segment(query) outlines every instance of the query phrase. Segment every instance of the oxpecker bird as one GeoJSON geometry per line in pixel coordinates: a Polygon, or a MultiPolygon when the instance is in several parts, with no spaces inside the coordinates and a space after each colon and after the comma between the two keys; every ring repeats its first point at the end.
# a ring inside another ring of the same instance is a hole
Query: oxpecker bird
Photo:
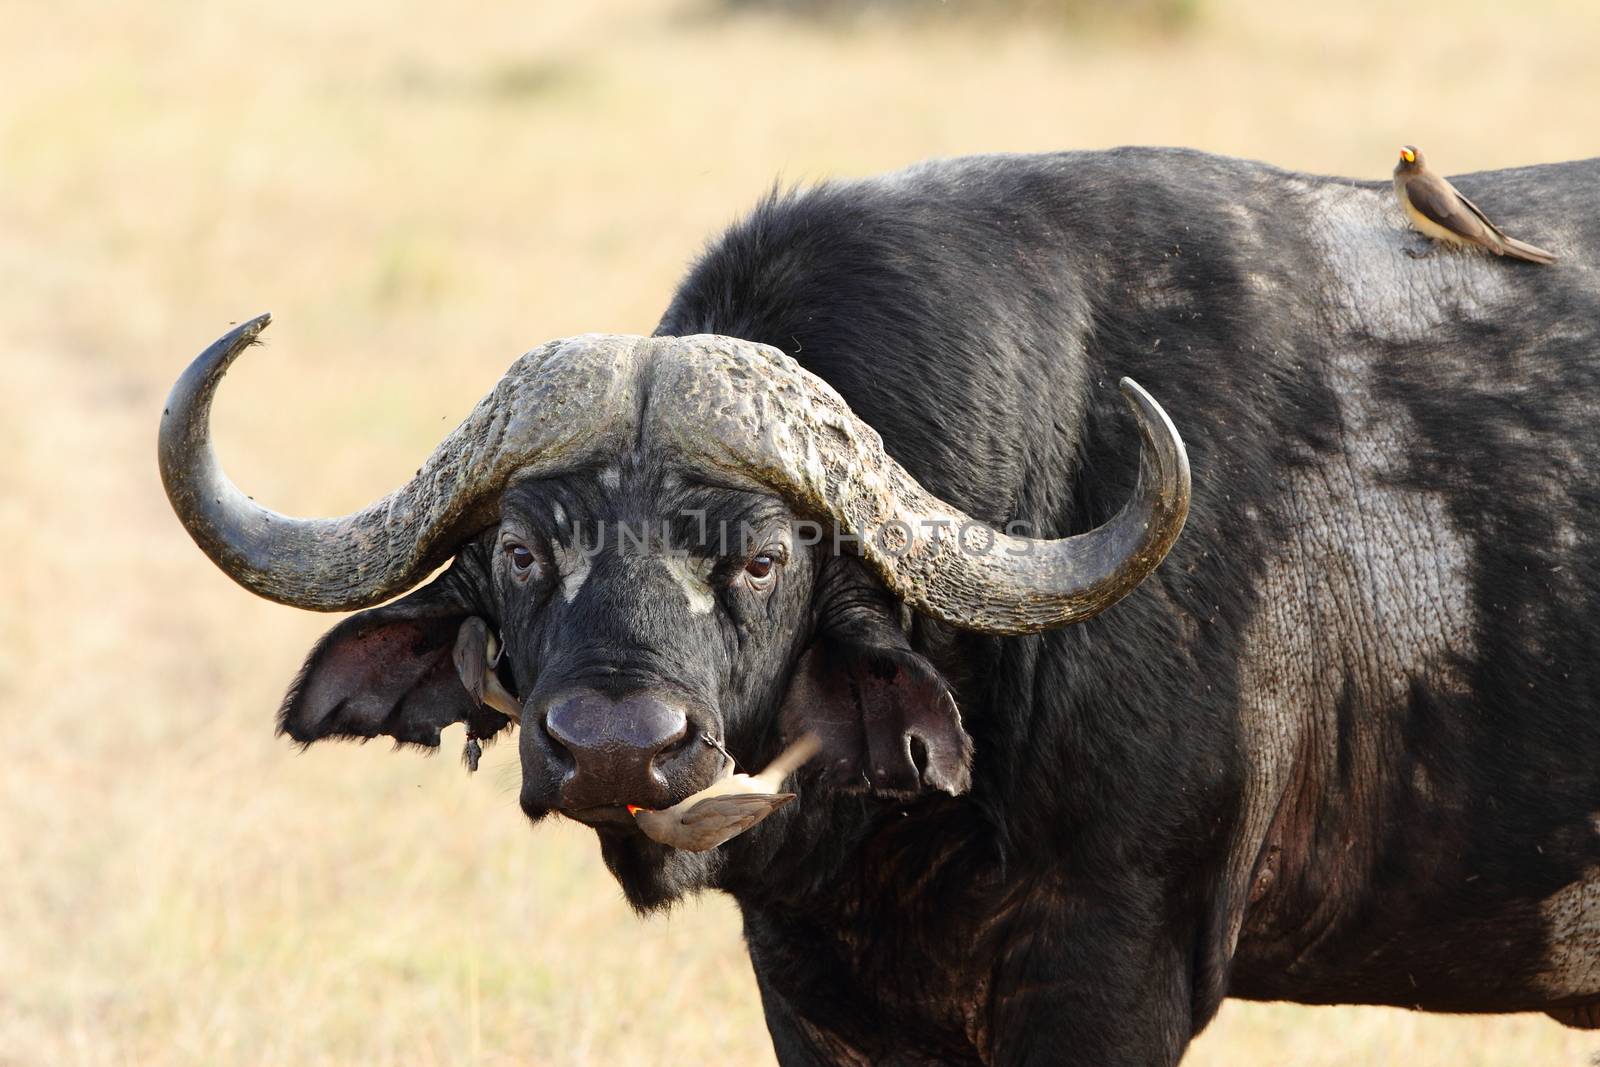
{"type": "Polygon", "coordinates": [[[1530,262],[1544,264],[1553,263],[1556,257],[1551,253],[1506,235],[1474,204],[1445,179],[1428,170],[1421,152],[1413,146],[1402,147],[1393,177],[1396,195],[1411,224],[1425,236],[1451,245],[1483,247],[1498,256],[1508,256],[1530,262]]]}
{"type": "Polygon", "coordinates": [[[808,732],[781,752],[761,774],[730,773],[670,808],[657,811],[630,805],[629,810],[641,830],[653,840],[681,850],[704,851],[714,848],[757,824],[795,798],[795,794],[780,791],[785,779],[819,751],[820,741],[808,732]]]}

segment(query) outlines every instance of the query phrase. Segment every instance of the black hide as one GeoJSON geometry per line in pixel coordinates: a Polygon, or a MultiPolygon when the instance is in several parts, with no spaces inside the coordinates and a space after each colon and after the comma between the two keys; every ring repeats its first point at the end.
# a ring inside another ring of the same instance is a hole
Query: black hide
{"type": "MultiPolygon", "coordinates": [[[[439,726],[472,714],[459,700],[406,703],[448,666],[452,620],[478,613],[504,627],[519,693],[615,653],[621,669],[669,680],[743,761],[770,757],[786,727],[820,726],[830,750],[799,779],[800,800],[715,852],[689,858],[600,824],[605,859],[639,907],[715,887],[737,900],[781,1063],[1173,1065],[1225,996],[1388,1003],[1454,1011],[1549,1010],[1600,998],[1600,715],[1600,664],[1589,646],[1600,622],[1600,285],[1600,160],[1453,178],[1506,229],[1561,256],[1550,268],[1446,250],[1420,260],[1386,182],[1337,181],[1189,151],[1130,150],[937,161],[888,176],[771,195],[709,248],[673,295],[659,334],[729,334],[777,346],[832,384],[924,486],[978,518],[1056,537],[1108,520],[1134,484],[1139,443],[1113,386],[1129,374],[1165,406],[1189,447],[1195,493],[1186,532],[1155,575],[1095,620],[1048,634],[999,640],[909,619],[853,561],[797,551],[765,601],[737,585],[742,558],[706,561],[718,605],[701,615],[668,612],[673,587],[630,601],[637,573],[601,556],[578,589],[532,584],[513,601],[489,546],[464,552],[480,573],[472,592],[357,616],[323,642],[285,708],[294,738],[383,733],[434,744],[439,726]]],[[[612,492],[597,472],[560,486],[561,514],[608,516],[675,508],[669,480],[621,470],[612,492]]],[[[524,808],[551,811],[560,756],[524,720],[524,808]]],[[[538,528],[557,489],[530,485],[506,496],[526,539],[563,551],[563,532],[538,528]]]]}

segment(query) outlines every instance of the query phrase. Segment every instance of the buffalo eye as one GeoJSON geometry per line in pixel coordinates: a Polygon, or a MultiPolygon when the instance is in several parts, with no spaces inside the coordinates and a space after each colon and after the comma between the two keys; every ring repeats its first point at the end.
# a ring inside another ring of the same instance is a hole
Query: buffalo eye
{"type": "Polygon", "coordinates": [[[527,546],[513,542],[506,542],[503,548],[510,569],[513,576],[520,580],[526,578],[534,569],[537,562],[535,555],[527,546]]]}
{"type": "Polygon", "coordinates": [[[775,552],[763,551],[750,558],[744,566],[743,577],[747,585],[754,590],[763,591],[770,587],[775,580],[777,567],[781,560],[775,552]]]}

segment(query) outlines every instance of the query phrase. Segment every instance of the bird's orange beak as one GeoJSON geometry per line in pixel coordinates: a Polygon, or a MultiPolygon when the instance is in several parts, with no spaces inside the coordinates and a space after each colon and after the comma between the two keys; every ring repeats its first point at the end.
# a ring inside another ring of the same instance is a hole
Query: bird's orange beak
{"type": "Polygon", "coordinates": [[[1415,163],[1415,155],[1413,151],[1408,148],[1402,148],[1400,154],[1401,158],[1407,163],[1415,163]]]}

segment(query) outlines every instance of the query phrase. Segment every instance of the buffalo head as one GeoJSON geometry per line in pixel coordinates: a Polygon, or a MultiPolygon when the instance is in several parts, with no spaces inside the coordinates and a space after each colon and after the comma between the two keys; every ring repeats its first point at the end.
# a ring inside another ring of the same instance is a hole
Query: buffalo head
{"type": "Polygon", "coordinates": [[[638,906],[660,902],[688,883],[700,862],[643,838],[626,807],[665,807],[706,786],[735,758],[756,767],[788,737],[812,730],[824,741],[819,776],[840,786],[902,795],[930,788],[958,794],[968,788],[971,745],[946,682],[907,639],[905,609],[964,629],[999,635],[1033,632],[1089,618],[1132,590],[1162,559],[1184,524],[1190,489],[1182,441],[1159,406],[1129,379],[1122,386],[1143,436],[1139,485],[1120,513],[1099,529],[1057,540],[1034,540],[978,522],[923,489],[831,387],[774,348],[724,336],[656,337],[589,335],[548,343],[523,356],[405,485],[354,515],[330,519],[287,518],[257,505],[222,473],[209,440],[209,409],[221,377],[269,322],[265,315],[232,330],[199,356],[175,385],[163,416],[158,454],[170,503],[199,546],[230,576],[258,595],[315,611],[365,609],[337,624],[315,647],[283,703],[280,728],[297,741],[380,735],[436,747],[442,727],[459,722],[484,739],[520,720],[521,805],[535,819],[556,810],[599,829],[606,859],[638,906]],[[485,645],[500,645],[492,663],[470,661],[485,645]],[[451,565],[428,585],[404,594],[445,561],[451,565]]]}

